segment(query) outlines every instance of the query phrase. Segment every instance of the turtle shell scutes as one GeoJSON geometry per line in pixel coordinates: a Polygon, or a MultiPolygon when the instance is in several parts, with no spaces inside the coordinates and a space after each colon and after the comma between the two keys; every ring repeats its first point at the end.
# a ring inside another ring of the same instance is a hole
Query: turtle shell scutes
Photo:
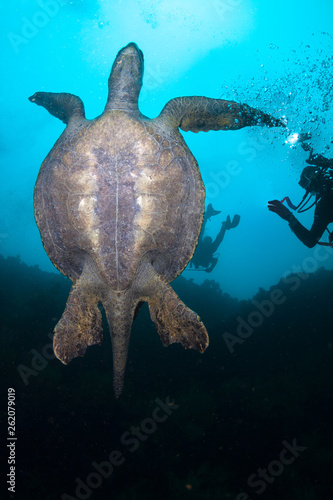
{"type": "Polygon", "coordinates": [[[36,190],[45,201],[44,207],[52,207],[53,213],[47,216],[59,230],[45,231],[44,246],[54,262],[61,271],[70,276],[80,274],[84,255],[88,253],[96,263],[100,276],[112,289],[122,290],[130,286],[143,255],[149,258],[158,271],[169,282],[183,270],[193,253],[201,223],[204,199],[204,190],[196,162],[184,142],[180,134],[152,126],[149,120],[133,116],[123,111],[111,111],[105,113],[91,124],[76,142],[72,138],[70,143],[64,143],[50,154],[40,175],[36,190]],[[68,257],[72,252],[73,257],[68,264],[68,257]]]}

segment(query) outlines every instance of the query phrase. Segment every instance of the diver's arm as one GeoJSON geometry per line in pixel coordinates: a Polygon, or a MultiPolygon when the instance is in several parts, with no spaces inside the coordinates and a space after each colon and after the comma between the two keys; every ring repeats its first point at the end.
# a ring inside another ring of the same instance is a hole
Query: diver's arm
{"type": "Polygon", "coordinates": [[[211,246],[211,251],[213,255],[217,250],[219,246],[223,240],[225,233],[227,229],[227,226],[225,222],[223,222],[221,226],[221,229],[216,237],[215,241],[213,242],[211,246]]]}
{"type": "Polygon", "coordinates": [[[301,242],[309,248],[314,247],[318,242],[327,227],[328,223],[325,219],[321,218],[315,216],[313,224],[310,230],[306,229],[292,214],[289,220],[288,219],[289,226],[294,233],[301,242]]]}
{"type": "Polygon", "coordinates": [[[275,213],[288,222],[290,227],[294,233],[303,244],[310,248],[314,247],[317,243],[325,230],[330,221],[326,215],[326,209],[321,200],[318,204],[315,211],[315,216],[313,224],[310,230],[306,229],[279,200],[273,200],[269,202],[269,210],[275,213]]]}

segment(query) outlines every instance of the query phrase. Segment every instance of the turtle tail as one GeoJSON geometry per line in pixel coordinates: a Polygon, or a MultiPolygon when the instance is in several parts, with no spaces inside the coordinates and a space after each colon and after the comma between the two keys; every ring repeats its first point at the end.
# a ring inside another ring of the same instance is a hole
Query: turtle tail
{"type": "Polygon", "coordinates": [[[113,357],[113,386],[116,398],[118,398],[122,392],[124,381],[130,335],[133,320],[137,303],[133,304],[127,292],[109,292],[108,297],[101,302],[105,311],[109,327],[111,337],[113,357]]]}

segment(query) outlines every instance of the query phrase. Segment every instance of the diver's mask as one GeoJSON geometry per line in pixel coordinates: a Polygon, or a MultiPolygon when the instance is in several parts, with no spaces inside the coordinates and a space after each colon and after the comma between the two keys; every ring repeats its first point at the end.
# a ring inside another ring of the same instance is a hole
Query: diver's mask
{"type": "Polygon", "coordinates": [[[306,190],[306,192],[301,201],[296,207],[290,201],[289,197],[285,197],[282,201],[283,203],[285,200],[289,207],[299,213],[306,211],[313,207],[319,200],[321,196],[319,192],[320,181],[320,176],[318,176],[318,169],[312,166],[308,166],[303,169],[299,183],[302,188],[306,190]],[[312,196],[315,196],[315,201],[311,202],[312,196]]]}

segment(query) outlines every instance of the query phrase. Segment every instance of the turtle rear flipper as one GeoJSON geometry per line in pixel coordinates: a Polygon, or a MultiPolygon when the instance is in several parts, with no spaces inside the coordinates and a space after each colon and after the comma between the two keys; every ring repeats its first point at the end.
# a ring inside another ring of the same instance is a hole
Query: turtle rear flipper
{"type": "Polygon", "coordinates": [[[103,330],[101,313],[98,307],[98,298],[92,292],[88,284],[86,285],[79,279],[76,284],[72,287],[66,306],[65,310],[60,320],[57,324],[54,331],[53,346],[56,357],[64,364],[68,364],[73,358],[85,355],[86,348],[94,344],[102,344],[102,334],[103,330]]]}
{"type": "Polygon", "coordinates": [[[160,280],[159,291],[153,297],[148,300],[150,314],[164,346],[177,342],[181,343],[184,348],[192,348],[197,350],[202,353],[207,347],[209,343],[208,335],[205,327],[198,315],[184,304],[170,286],[160,280]]]}
{"type": "Polygon", "coordinates": [[[29,97],[30,101],[35,103],[40,106],[43,106],[48,112],[62,121],[67,125],[72,119],[80,119],[85,121],[85,114],[84,105],[82,101],[79,97],[69,93],[36,92],[33,96],[29,97]]]}

